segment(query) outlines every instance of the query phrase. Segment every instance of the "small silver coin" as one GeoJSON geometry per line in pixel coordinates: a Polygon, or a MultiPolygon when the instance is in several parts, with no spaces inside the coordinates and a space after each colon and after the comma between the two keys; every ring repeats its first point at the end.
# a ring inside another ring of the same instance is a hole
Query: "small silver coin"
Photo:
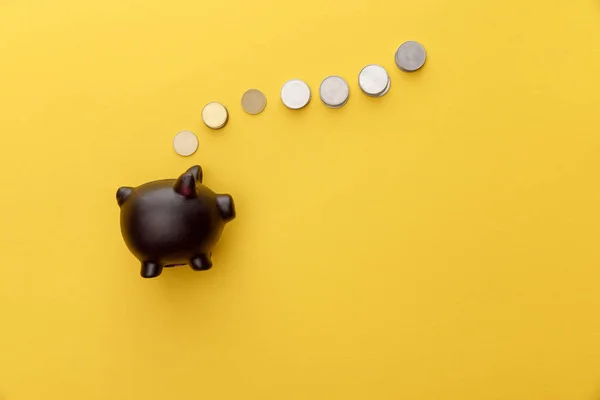
{"type": "Polygon", "coordinates": [[[373,64],[365,67],[359,72],[359,85],[362,91],[369,96],[376,97],[383,95],[388,86],[390,79],[388,74],[382,66],[373,64]]]}
{"type": "Polygon", "coordinates": [[[398,48],[395,54],[395,60],[397,67],[406,72],[412,72],[416,71],[422,67],[426,60],[426,52],[424,47],[420,43],[413,41],[407,41],[398,48]]]}
{"type": "Polygon", "coordinates": [[[329,76],[322,81],[319,90],[321,99],[326,106],[332,108],[340,108],[345,105],[349,98],[349,87],[346,81],[342,78],[338,76],[329,76]]]}
{"type": "Polygon", "coordinates": [[[296,80],[291,80],[285,83],[281,91],[281,99],[285,106],[291,109],[296,110],[300,109],[304,107],[310,102],[311,96],[311,92],[309,87],[304,81],[295,79],[296,80]]]}

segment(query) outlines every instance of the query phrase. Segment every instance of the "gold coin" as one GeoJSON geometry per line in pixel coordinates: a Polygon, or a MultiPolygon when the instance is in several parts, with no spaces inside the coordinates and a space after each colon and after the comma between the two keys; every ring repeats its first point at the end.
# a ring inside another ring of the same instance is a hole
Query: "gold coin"
{"type": "Polygon", "coordinates": [[[260,91],[256,89],[250,89],[243,94],[241,101],[243,109],[249,114],[254,115],[261,113],[265,109],[266,105],[266,98],[264,94],[260,91]]]}
{"type": "Polygon", "coordinates": [[[214,129],[218,129],[223,128],[226,124],[228,120],[228,112],[226,108],[221,104],[216,102],[212,102],[207,104],[204,108],[202,112],[202,117],[203,121],[209,128],[214,129]]]}
{"type": "Polygon", "coordinates": [[[198,140],[196,136],[192,131],[185,130],[176,134],[173,140],[173,146],[176,153],[182,156],[189,156],[195,153],[198,148],[198,140]]]}

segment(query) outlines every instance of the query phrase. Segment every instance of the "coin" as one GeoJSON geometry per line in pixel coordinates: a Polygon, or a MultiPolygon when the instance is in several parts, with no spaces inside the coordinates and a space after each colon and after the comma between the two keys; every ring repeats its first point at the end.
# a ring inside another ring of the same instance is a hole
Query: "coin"
{"type": "Polygon", "coordinates": [[[377,97],[382,97],[388,93],[391,87],[391,79],[388,79],[388,83],[386,87],[383,92],[378,95],[377,97]]]}
{"type": "Polygon", "coordinates": [[[193,154],[197,151],[198,147],[198,140],[195,134],[187,129],[176,134],[173,140],[173,146],[176,153],[182,156],[189,156],[193,154]]]}
{"type": "Polygon", "coordinates": [[[413,72],[421,68],[424,64],[426,60],[426,52],[424,47],[420,43],[413,41],[407,41],[398,48],[395,54],[395,61],[397,66],[402,70],[406,72],[413,72]]]}
{"type": "Polygon", "coordinates": [[[226,108],[222,104],[215,102],[211,102],[206,105],[202,111],[202,117],[203,121],[209,128],[214,129],[218,129],[223,128],[226,124],[228,120],[228,112],[226,108]]]}
{"type": "Polygon", "coordinates": [[[300,80],[294,79],[296,80],[291,80],[285,83],[281,91],[281,99],[285,106],[291,109],[296,110],[300,109],[304,107],[309,103],[311,98],[311,94],[309,86],[304,82],[300,80]]]}
{"type": "Polygon", "coordinates": [[[359,72],[359,85],[362,91],[366,94],[373,97],[378,97],[383,96],[388,88],[390,81],[389,75],[383,67],[379,65],[372,64],[365,67],[359,72]]]}
{"type": "Polygon", "coordinates": [[[265,109],[266,105],[266,98],[264,94],[260,91],[256,89],[248,89],[243,95],[241,101],[243,109],[249,114],[254,115],[261,113],[265,109]]]}
{"type": "Polygon", "coordinates": [[[321,99],[325,105],[331,108],[340,108],[345,105],[349,97],[349,87],[345,80],[338,76],[329,76],[322,81],[319,90],[321,99]]]}

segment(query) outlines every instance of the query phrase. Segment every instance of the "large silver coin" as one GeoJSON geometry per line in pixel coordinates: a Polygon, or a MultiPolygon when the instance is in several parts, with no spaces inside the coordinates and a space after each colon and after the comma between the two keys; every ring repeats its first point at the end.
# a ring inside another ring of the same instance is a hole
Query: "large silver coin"
{"type": "Polygon", "coordinates": [[[388,93],[391,87],[391,79],[389,79],[386,88],[382,93],[377,96],[378,97],[382,97],[388,93]]]}
{"type": "Polygon", "coordinates": [[[397,66],[402,70],[406,72],[412,72],[416,71],[422,67],[426,60],[426,52],[424,47],[420,43],[413,41],[407,41],[398,48],[395,54],[395,61],[397,66]]]}
{"type": "Polygon", "coordinates": [[[362,91],[369,96],[376,97],[383,95],[388,86],[390,79],[388,74],[382,66],[373,64],[365,67],[359,72],[359,85],[362,91]]]}
{"type": "Polygon", "coordinates": [[[291,80],[285,83],[281,91],[281,99],[285,106],[291,109],[296,110],[300,109],[304,107],[310,102],[311,96],[311,92],[309,87],[306,83],[301,80],[291,80]]]}
{"type": "Polygon", "coordinates": [[[340,108],[345,105],[349,97],[349,87],[346,81],[342,78],[338,76],[329,76],[322,81],[319,90],[321,99],[325,105],[331,108],[340,108]]]}

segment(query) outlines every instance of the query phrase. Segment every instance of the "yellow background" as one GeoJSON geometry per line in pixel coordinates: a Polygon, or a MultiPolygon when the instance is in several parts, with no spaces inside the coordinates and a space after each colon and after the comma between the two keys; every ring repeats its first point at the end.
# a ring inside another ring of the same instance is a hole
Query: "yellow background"
{"type": "Polygon", "coordinates": [[[154,1],[142,0],[69,1],[0,0],[0,162],[1,172],[0,398],[8,400],[210,399],[597,400],[600,396],[600,154],[600,2],[596,0],[455,0],[154,1]],[[227,227],[214,255],[215,268],[208,273],[195,273],[188,268],[169,269],[155,281],[139,278],[139,266],[120,238],[115,190],[120,186],[174,177],[196,162],[204,167],[206,185],[235,197],[239,217],[227,227]],[[368,63],[382,63],[392,75],[392,91],[382,99],[371,99],[358,92],[357,73],[368,63]],[[342,110],[329,110],[319,102],[317,91],[320,80],[335,73],[351,82],[351,100],[342,110]],[[425,44],[429,57],[425,68],[414,74],[401,73],[392,62],[396,46],[410,38],[425,44]],[[280,103],[279,90],[286,79],[304,78],[313,88],[313,100],[306,110],[291,112],[280,103]],[[225,130],[211,131],[201,123],[200,110],[210,100],[228,105],[231,118],[225,130]],[[181,158],[172,151],[172,136],[182,128],[196,131],[201,145],[194,157],[181,158]],[[265,113],[254,117],[242,112],[239,97],[250,87],[262,89],[269,99],[265,113]]]}

